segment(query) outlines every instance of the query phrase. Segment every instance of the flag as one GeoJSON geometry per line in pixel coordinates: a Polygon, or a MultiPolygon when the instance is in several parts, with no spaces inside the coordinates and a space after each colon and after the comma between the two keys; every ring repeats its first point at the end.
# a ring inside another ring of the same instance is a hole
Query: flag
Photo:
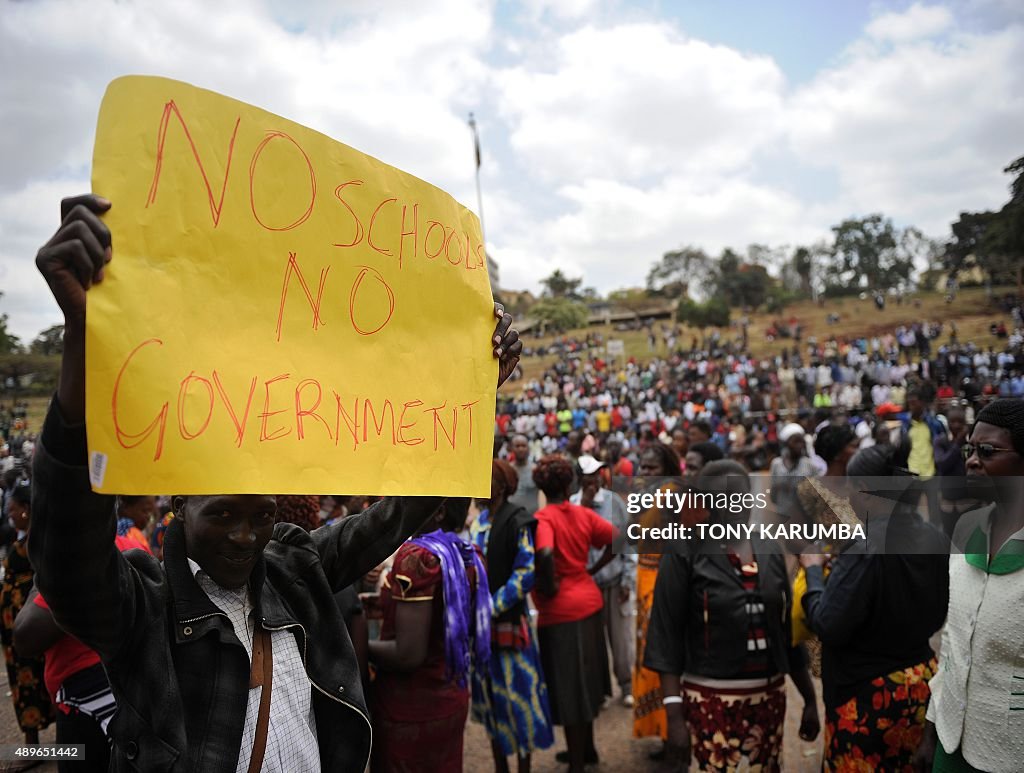
{"type": "Polygon", "coordinates": [[[469,113],[468,123],[473,131],[476,166],[478,170],[481,165],[481,152],[479,139],[476,122],[473,113],[469,113]]]}

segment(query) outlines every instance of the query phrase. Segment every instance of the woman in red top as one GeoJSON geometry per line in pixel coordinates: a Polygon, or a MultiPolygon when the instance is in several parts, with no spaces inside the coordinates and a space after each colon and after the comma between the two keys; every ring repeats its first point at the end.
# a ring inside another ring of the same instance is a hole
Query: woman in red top
{"type": "Polygon", "coordinates": [[[593,736],[593,722],[611,688],[602,624],[603,597],[587,568],[589,548],[609,546],[615,534],[615,528],[592,510],[569,503],[568,498],[574,475],[572,464],[562,456],[550,455],[540,460],[533,472],[534,482],[544,492],[548,505],[536,514],[538,523],[536,537],[538,589],[532,596],[539,613],[538,634],[542,664],[548,684],[553,723],[564,726],[569,755],[569,773],[581,773],[586,759],[596,760],[593,736]]]}

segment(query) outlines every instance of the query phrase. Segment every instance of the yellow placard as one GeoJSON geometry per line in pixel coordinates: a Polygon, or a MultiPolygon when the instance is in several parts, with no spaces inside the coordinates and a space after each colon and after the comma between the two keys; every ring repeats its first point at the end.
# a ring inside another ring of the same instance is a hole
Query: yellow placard
{"type": "Polygon", "coordinates": [[[93,161],[93,190],[114,203],[104,218],[112,233],[114,258],[102,283],[89,290],[87,317],[87,424],[93,490],[129,494],[273,493],[487,496],[489,488],[497,368],[489,341],[495,322],[478,218],[444,192],[339,142],[258,108],[171,79],[131,76],[112,81],[101,105],[93,161]]]}

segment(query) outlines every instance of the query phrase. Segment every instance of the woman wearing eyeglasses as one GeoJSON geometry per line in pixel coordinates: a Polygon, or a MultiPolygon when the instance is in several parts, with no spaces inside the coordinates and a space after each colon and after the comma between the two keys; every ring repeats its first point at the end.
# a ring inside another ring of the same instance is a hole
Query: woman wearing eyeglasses
{"type": "Polygon", "coordinates": [[[991,504],[962,515],[954,534],[954,551],[949,560],[949,601],[947,621],[943,633],[938,673],[932,681],[925,736],[916,761],[923,771],[934,762],[933,771],[1019,771],[1024,757],[1024,399],[1001,399],[989,404],[979,413],[965,450],[968,490],[991,504]]]}

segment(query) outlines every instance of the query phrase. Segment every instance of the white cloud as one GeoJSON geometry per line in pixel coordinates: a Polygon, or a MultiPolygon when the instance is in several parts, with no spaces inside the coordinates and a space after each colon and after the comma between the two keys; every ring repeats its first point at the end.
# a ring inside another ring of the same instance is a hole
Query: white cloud
{"type": "Polygon", "coordinates": [[[1000,206],[1007,197],[1002,167],[1021,154],[1019,127],[1024,124],[1024,73],[1018,65],[1024,58],[1024,27],[1016,26],[991,34],[954,34],[941,41],[917,41],[893,47],[859,43],[837,68],[823,72],[793,95],[788,105],[789,135],[793,149],[805,162],[834,168],[840,177],[841,197],[852,212],[881,211],[922,228],[934,236],[944,236],[960,210],[1000,206]]]}
{"type": "Polygon", "coordinates": [[[551,185],[559,204],[543,221],[518,230],[500,230],[498,242],[504,286],[533,286],[556,265],[605,290],[641,282],[650,263],[670,248],[693,243],[712,251],[751,243],[798,244],[829,236],[829,226],[848,216],[879,211],[942,239],[960,210],[998,206],[1006,199],[1002,167],[1021,153],[1017,128],[1024,124],[1024,75],[1016,63],[1024,59],[1024,31],[1019,27],[971,35],[950,30],[954,18],[947,8],[914,5],[902,13],[878,16],[835,65],[799,88],[790,89],[773,61],[687,38],[668,24],[627,24],[603,28],[586,27],[557,38],[547,59],[527,60],[498,74],[511,142],[525,171],[551,185]],[[800,166],[835,173],[839,190],[826,196],[781,177],[753,182],[752,169],[783,146],[800,166]]]}
{"type": "Polygon", "coordinates": [[[610,2],[533,0],[512,14],[491,0],[419,2],[228,0],[213,5],[197,0],[158,4],[109,0],[40,0],[5,4],[0,19],[0,95],[6,120],[0,126],[0,311],[8,312],[15,332],[28,340],[59,317],[30,260],[55,227],[58,199],[86,188],[96,112],[107,81],[126,73],[160,74],[219,91],[301,122],[434,183],[475,209],[471,139],[465,116],[475,110],[483,133],[486,234],[506,288],[533,288],[556,266],[603,290],[642,283],[650,264],[667,250],[693,243],[713,252],[754,242],[789,245],[815,241],[844,216],[879,211],[941,237],[960,210],[1000,206],[1007,196],[1003,166],[1021,154],[1019,130],[1024,121],[1024,27],[1006,4],[999,26],[988,22],[1006,0],[914,5],[899,12],[880,11],[853,44],[807,82],[794,87],[770,57],[687,36],[675,23],[610,2]]]}
{"type": "Polygon", "coordinates": [[[510,125],[510,141],[531,171],[549,180],[595,177],[630,181],[661,173],[667,169],[685,169],[697,173],[734,169],[748,161],[753,150],[780,129],[783,75],[769,58],[748,56],[728,48],[686,38],[670,25],[637,23],[605,28],[585,27],[559,38],[550,68],[529,59],[497,74],[501,108],[510,125]]]}
{"type": "Polygon", "coordinates": [[[945,7],[933,5],[929,6],[916,3],[903,12],[885,13],[872,20],[867,26],[866,31],[869,37],[879,40],[887,40],[897,42],[931,37],[948,29],[954,21],[951,11],[945,7]]]}
{"type": "Polygon", "coordinates": [[[556,265],[574,275],[584,275],[586,284],[606,290],[624,286],[642,284],[651,263],[665,251],[688,244],[700,245],[713,254],[728,246],[740,247],[753,242],[776,244],[813,241],[828,232],[807,223],[828,222],[835,213],[813,211],[795,198],[770,187],[754,185],[738,177],[717,179],[710,186],[683,176],[671,176],[650,189],[608,181],[591,181],[567,186],[560,192],[573,203],[568,212],[514,235],[513,260],[506,260],[506,248],[498,242],[503,285],[509,287],[533,286],[556,265]],[[532,252],[521,249],[528,242],[536,246],[532,252]]]}
{"type": "Polygon", "coordinates": [[[483,7],[451,2],[433,4],[419,12],[369,14],[333,37],[287,32],[256,2],[230,0],[214,9],[199,0],[185,0],[171,4],[69,1],[65,3],[9,3],[0,22],[0,42],[6,71],[0,89],[7,119],[0,130],[0,163],[5,169],[3,186],[18,186],[39,170],[58,164],[73,168],[88,164],[96,111],[107,81],[127,73],[158,74],[187,81],[247,101],[306,124],[377,156],[387,153],[390,162],[434,182],[448,183],[453,165],[463,164],[469,151],[460,104],[471,104],[485,74],[479,57],[490,31],[490,18],[483,7]],[[104,30],[102,37],[81,34],[83,29],[104,30]]]}
{"type": "Polygon", "coordinates": [[[809,230],[799,225],[800,205],[791,195],[747,182],[743,176],[759,151],[783,136],[785,78],[772,60],[688,38],[670,24],[628,23],[605,27],[585,26],[550,41],[546,57],[528,57],[496,74],[501,109],[509,124],[509,140],[522,173],[533,183],[521,193],[528,197],[543,189],[545,200],[527,219],[514,218],[503,227],[489,229],[501,267],[503,287],[533,287],[556,266],[603,290],[642,283],[651,262],[681,243],[696,243],[714,251],[732,242],[740,229],[749,240],[780,241],[809,230]]]}

